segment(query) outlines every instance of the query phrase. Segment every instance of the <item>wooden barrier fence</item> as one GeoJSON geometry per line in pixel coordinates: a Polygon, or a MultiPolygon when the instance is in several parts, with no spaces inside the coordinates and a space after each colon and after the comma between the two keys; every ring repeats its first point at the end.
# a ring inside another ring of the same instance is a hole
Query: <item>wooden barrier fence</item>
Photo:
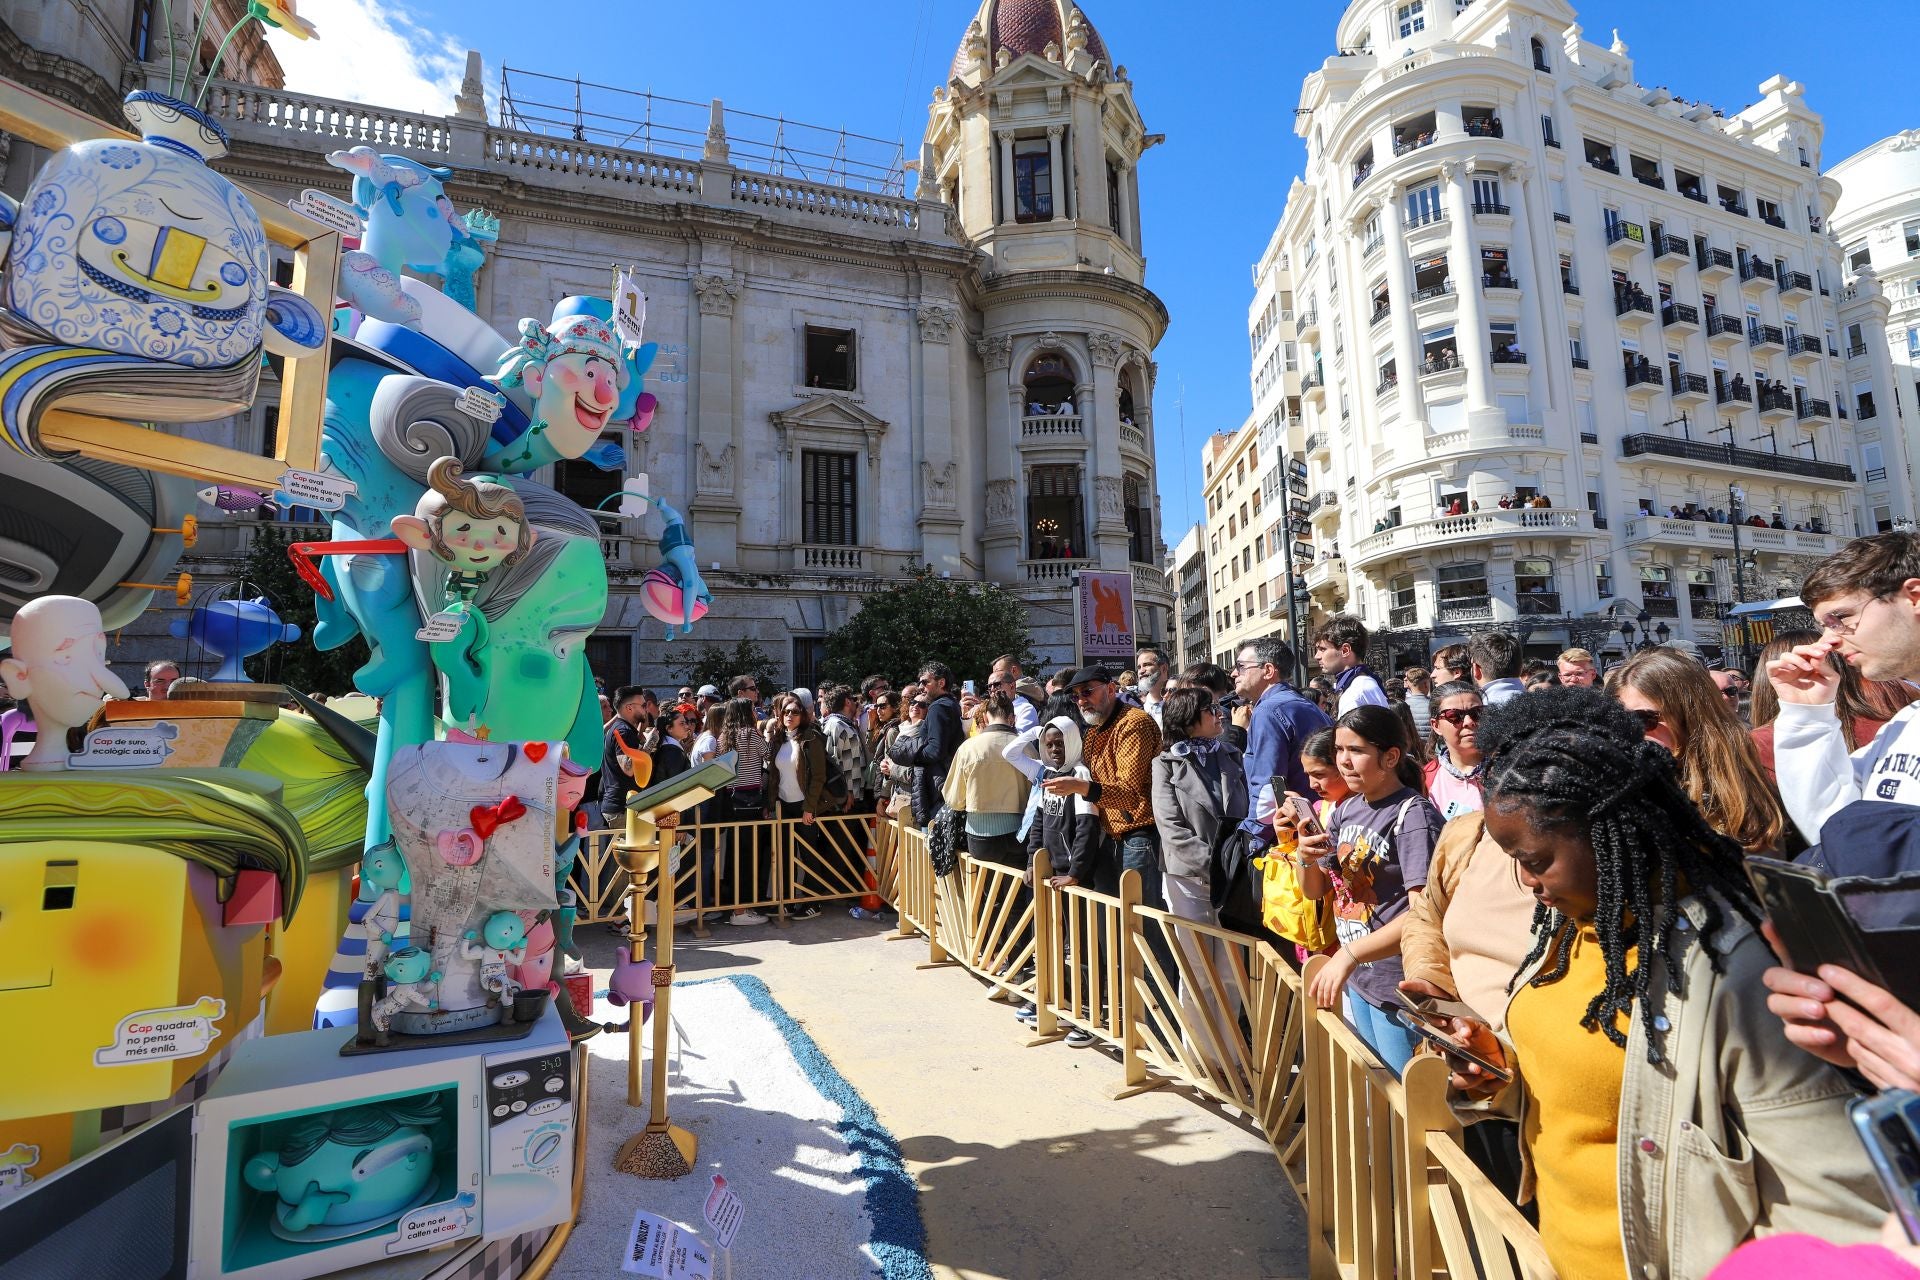
{"type": "MultiPolygon", "coordinates": [[[[1465,1280],[1551,1280],[1554,1274],[1535,1230],[1466,1155],[1447,1097],[1447,1068],[1436,1056],[1417,1056],[1398,1079],[1335,1012],[1311,1009],[1303,993],[1324,957],[1297,973],[1266,940],[1187,920],[1142,904],[1138,872],[1124,872],[1113,895],[1082,886],[1050,887],[1047,853],[1022,870],[963,856],[951,876],[935,876],[925,833],[903,822],[849,815],[821,820],[808,830],[795,820],[685,825],[675,895],[683,909],[768,909],[879,893],[898,914],[897,939],[926,938],[928,966],[958,963],[987,983],[993,996],[1036,1005],[1034,1046],[1057,1040],[1063,1028],[1080,1028],[1120,1053],[1116,1097],[1168,1084],[1187,1086],[1256,1122],[1306,1207],[1311,1275],[1317,1280],[1390,1280],[1442,1276],[1465,1280]],[[743,852],[751,865],[735,876],[743,852]]],[[[608,848],[611,832],[591,832],[572,876],[582,924],[611,919],[625,880],[608,848]]]]}

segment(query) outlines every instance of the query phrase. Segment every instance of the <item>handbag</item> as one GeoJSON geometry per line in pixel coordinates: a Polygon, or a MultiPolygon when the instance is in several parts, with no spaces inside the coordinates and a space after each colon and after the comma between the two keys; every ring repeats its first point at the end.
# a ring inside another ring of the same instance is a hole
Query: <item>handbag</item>
{"type": "Polygon", "coordinates": [[[928,847],[933,870],[938,877],[954,873],[958,866],[959,857],[964,841],[965,814],[947,806],[941,808],[931,819],[928,829],[928,847]]]}
{"type": "Polygon", "coordinates": [[[1263,888],[1247,834],[1236,825],[1225,827],[1217,839],[1209,861],[1210,900],[1218,915],[1222,926],[1242,932],[1257,932],[1262,917],[1263,888]]]}

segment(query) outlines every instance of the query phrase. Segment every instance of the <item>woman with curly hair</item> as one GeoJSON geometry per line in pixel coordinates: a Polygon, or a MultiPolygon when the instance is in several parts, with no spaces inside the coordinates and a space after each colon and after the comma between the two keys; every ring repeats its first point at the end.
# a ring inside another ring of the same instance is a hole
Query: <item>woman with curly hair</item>
{"type": "Polygon", "coordinates": [[[1761,914],[1739,844],[1706,822],[1688,794],[1672,752],[1644,735],[1640,718],[1597,690],[1553,689],[1514,700],[1490,712],[1479,738],[1486,761],[1484,823],[1536,900],[1532,948],[1513,982],[1503,1038],[1478,1021],[1455,1020],[1454,1033],[1477,1055],[1514,1076],[1512,1085],[1456,1057],[1455,1088],[1519,1109],[1525,1162],[1520,1198],[1537,1197],[1542,1242],[1560,1275],[1703,1277],[1735,1246],[1756,1235],[1798,1230],[1841,1242],[1871,1239],[1885,1214],[1871,1170],[1858,1151],[1846,1110],[1853,1091],[1841,1075],[1793,1047],[1768,1009],[1761,974],[1774,962],[1758,931],[1761,914]]]}
{"type": "Polygon", "coordinates": [[[1663,746],[1675,756],[1684,788],[1712,827],[1736,840],[1749,854],[1770,854],[1780,851],[1787,828],[1785,812],[1748,733],[1706,670],[1691,656],[1663,646],[1635,654],[1610,675],[1606,690],[1640,721],[1646,738],[1663,746]]]}

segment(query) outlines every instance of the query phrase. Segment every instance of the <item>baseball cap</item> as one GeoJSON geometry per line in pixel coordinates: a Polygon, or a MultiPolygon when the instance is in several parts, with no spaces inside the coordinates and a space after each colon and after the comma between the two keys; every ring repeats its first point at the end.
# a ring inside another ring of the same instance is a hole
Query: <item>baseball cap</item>
{"type": "Polygon", "coordinates": [[[1097,682],[1110,682],[1113,678],[1112,674],[1104,665],[1094,664],[1076,671],[1069,680],[1068,687],[1073,688],[1085,684],[1097,682]]]}
{"type": "Polygon", "coordinates": [[[721,698],[721,691],[714,684],[706,684],[699,688],[696,696],[702,698],[721,698]]]}

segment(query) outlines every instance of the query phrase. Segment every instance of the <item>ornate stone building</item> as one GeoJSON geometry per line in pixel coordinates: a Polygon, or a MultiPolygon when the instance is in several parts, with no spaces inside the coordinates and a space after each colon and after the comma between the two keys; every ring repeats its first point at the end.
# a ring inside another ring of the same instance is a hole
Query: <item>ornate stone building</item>
{"type": "MultiPolygon", "coordinates": [[[[1138,635],[1168,638],[1173,600],[1162,574],[1153,446],[1153,352],[1169,318],[1146,284],[1135,167],[1158,137],[1145,131],[1128,81],[1085,16],[1067,0],[983,0],[933,101],[919,161],[882,172],[778,162],[751,118],[712,102],[683,146],[669,132],[625,139],[587,117],[568,126],[506,102],[489,116],[477,54],[450,116],[421,115],[276,89],[276,75],[215,83],[208,105],[234,139],[222,171],[268,195],[289,200],[307,187],[344,195],[346,176],[325,163],[326,152],[362,144],[451,168],[454,204],[499,216],[499,239],[477,281],[477,311],[503,335],[570,293],[605,293],[612,265],[633,266],[648,295],[647,337],[663,346],[648,382],[661,404],[648,433],[626,439],[629,472],[687,511],[715,604],[691,643],[756,640],[799,682],[815,677],[827,634],[858,611],[860,596],[925,564],[955,579],[1000,581],[1029,603],[1036,652],[1050,665],[1072,661],[1072,574],[1081,567],[1133,572],[1138,635]]],[[[688,641],[663,644],[639,597],[640,576],[655,562],[651,526],[632,522],[605,537],[613,600],[591,650],[596,672],[610,682],[676,683],[688,641]]],[[[44,88],[75,62],[149,75],[126,43],[98,55],[71,31],[47,33],[9,72],[44,88]]],[[[209,512],[186,568],[209,580],[234,571],[258,524],[209,512]]],[[[610,495],[626,477],[566,463],[547,479],[588,507],[610,495]]],[[[125,635],[118,661],[174,653],[157,608],[125,635]]],[[[204,428],[232,443],[264,444],[275,415],[266,396],[249,419],[204,428]]],[[[5,185],[17,192],[31,169],[16,164],[5,185]]],[[[112,94],[82,105],[108,116],[112,94]]],[[[29,46],[16,30],[0,46],[29,46]]]]}

